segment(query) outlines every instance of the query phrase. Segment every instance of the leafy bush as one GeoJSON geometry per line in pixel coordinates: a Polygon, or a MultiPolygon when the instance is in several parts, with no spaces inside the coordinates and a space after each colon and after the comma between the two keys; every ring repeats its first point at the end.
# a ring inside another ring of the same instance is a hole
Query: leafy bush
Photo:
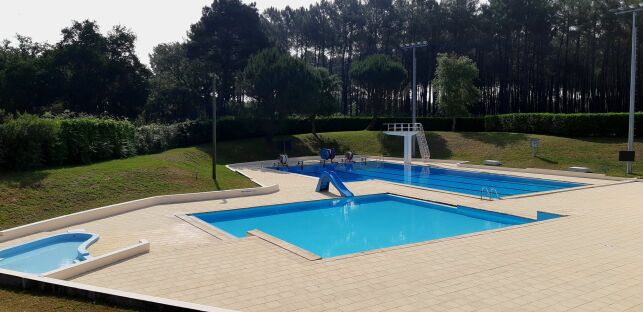
{"type": "MultiPolygon", "coordinates": [[[[28,115],[14,117],[8,116],[0,125],[0,168],[10,169],[84,163],[126,157],[136,154],[157,153],[168,149],[207,143],[211,141],[211,120],[195,120],[169,124],[152,124],[136,127],[128,121],[112,119],[70,115],[44,118],[28,115]]],[[[594,114],[557,114],[536,113],[532,114],[510,114],[493,116],[457,118],[456,131],[484,131],[534,133],[573,137],[588,136],[627,136],[628,115],[624,113],[594,114]]],[[[270,121],[265,119],[223,118],[218,121],[218,141],[225,141],[264,136],[262,124],[270,121]]],[[[323,132],[364,130],[371,122],[372,117],[323,117],[316,120],[317,131],[323,132]]],[[[310,119],[294,117],[283,120],[276,128],[279,135],[306,133],[311,131],[310,119]]],[[[451,119],[442,117],[418,117],[426,131],[448,131],[451,127],[451,119]]],[[[409,117],[388,117],[376,119],[375,130],[384,130],[384,123],[409,122],[409,117]]],[[[643,122],[643,113],[636,113],[636,124],[640,126],[643,122]]],[[[636,136],[643,135],[643,126],[636,128],[636,136]]]]}
{"type": "Polygon", "coordinates": [[[0,124],[0,167],[9,168],[24,168],[48,165],[54,165],[84,163],[101,160],[128,157],[135,153],[135,144],[134,140],[135,128],[130,122],[118,120],[90,117],[68,118],[41,118],[31,115],[21,115],[15,118],[9,119],[0,124]]]}
{"type": "MultiPolygon", "coordinates": [[[[530,133],[547,134],[571,137],[596,136],[627,136],[628,122],[628,113],[579,114],[561,114],[539,113],[533,113],[531,114],[512,114],[489,116],[484,117],[485,131],[530,133]]],[[[643,120],[643,113],[637,113],[635,124],[640,125],[643,120]]],[[[637,135],[643,134],[643,127],[636,128],[637,135]]]]}
{"type": "Polygon", "coordinates": [[[158,152],[166,150],[172,147],[173,140],[176,136],[176,125],[171,125],[152,124],[139,127],[136,130],[136,146],[138,154],[145,154],[158,152]]]}
{"type": "Polygon", "coordinates": [[[135,154],[135,127],[130,122],[122,120],[104,119],[93,117],[82,117],[70,119],[60,119],[60,138],[67,150],[66,163],[89,163],[95,161],[128,157],[135,154]]]}
{"type": "Polygon", "coordinates": [[[0,166],[12,168],[22,168],[46,165],[57,165],[62,163],[65,157],[65,152],[64,147],[59,139],[60,127],[59,121],[51,119],[44,119],[31,115],[21,115],[14,119],[8,119],[0,125],[0,166]]]}
{"type": "Polygon", "coordinates": [[[153,124],[141,126],[136,129],[136,146],[138,154],[143,154],[160,152],[172,148],[189,146],[206,143],[211,140],[211,122],[206,120],[199,120],[195,121],[186,121],[173,124],[153,124]]]}

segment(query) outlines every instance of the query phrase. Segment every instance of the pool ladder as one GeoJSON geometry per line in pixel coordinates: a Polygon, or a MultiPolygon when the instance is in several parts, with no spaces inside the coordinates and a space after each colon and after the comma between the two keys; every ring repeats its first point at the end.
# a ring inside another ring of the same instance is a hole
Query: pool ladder
{"type": "Polygon", "coordinates": [[[480,195],[480,199],[483,200],[483,199],[490,200],[490,201],[494,199],[494,195],[499,201],[501,199],[496,189],[492,187],[482,187],[481,190],[480,195]],[[486,192],[487,197],[483,196],[485,195],[486,192]]]}

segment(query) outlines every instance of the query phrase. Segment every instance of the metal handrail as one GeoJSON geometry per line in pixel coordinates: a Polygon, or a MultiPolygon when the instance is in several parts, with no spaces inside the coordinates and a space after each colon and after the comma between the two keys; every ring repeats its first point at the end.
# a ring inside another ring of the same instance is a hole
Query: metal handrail
{"type": "Polygon", "coordinates": [[[492,188],[488,191],[490,191],[490,198],[493,199],[491,196],[493,195],[491,193],[493,192],[498,200],[502,199],[501,198],[498,193],[496,189],[497,188],[492,188]]]}
{"type": "Polygon", "coordinates": [[[419,131],[421,124],[419,123],[385,123],[384,125],[388,126],[387,127],[387,131],[398,132],[402,132],[419,131]]]}
{"type": "Polygon", "coordinates": [[[496,197],[499,201],[501,198],[498,193],[496,189],[497,188],[489,187],[482,187],[480,193],[480,199],[483,201],[485,192],[487,193],[487,200],[493,200],[493,195],[495,194],[496,197]]]}
{"type": "Polygon", "coordinates": [[[487,192],[488,196],[488,200],[491,200],[491,194],[488,188],[486,187],[482,187],[480,193],[480,200],[483,200],[484,199],[484,195],[483,197],[485,191],[487,192]]]}

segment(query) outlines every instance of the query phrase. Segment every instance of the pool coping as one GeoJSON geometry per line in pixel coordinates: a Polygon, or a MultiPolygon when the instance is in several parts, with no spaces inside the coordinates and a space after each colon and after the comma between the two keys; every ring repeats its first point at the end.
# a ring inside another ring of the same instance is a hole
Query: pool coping
{"type": "Polygon", "coordinates": [[[103,303],[113,305],[120,307],[151,311],[200,311],[223,312],[235,312],[235,310],[220,308],[189,302],[141,294],[132,292],[68,281],[47,277],[41,277],[34,275],[7,270],[0,269],[0,286],[16,289],[30,290],[60,296],[65,296],[90,300],[93,302],[103,303]]]}
{"type": "MultiPolygon", "coordinates": [[[[44,241],[51,240],[55,240],[56,238],[70,236],[79,234],[83,234],[88,236],[90,236],[78,245],[77,250],[78,257],[81,257],[81,262],[87,261],[92,258],[90,254],[87,250],[90,246],[99,240],[99,235],[94,233],[87,232],[80,230],[70,230],[66,232],[52,234],[28,241],[22,242],[15,245],[10,246],[0,249],[0,253],[10,250],[14,249],[18,249],[25,246],[39,243],[44,241]]],[[[34,275],[44,275],[51,271],[49,271],[34,275]]],[[[74,263],[73,265],[62,267],[64,268],[69,267],[75,265],[74,263]]],[[[54,270],[58,270],[62,268],[58,268],[54,270]]],[[[1,257],[0,260],[4,260],[1,257]]]]}
{"type": "MultiPolygon", "coordinates": [[[[210,224],[190,214],[181,213],[179,214],[175,214],[176,217],[222,241],[230,241],[241,240],[250,237],[255,237],[272,244],[308,260],[319,260],[323,258],[309,251],[257,229],[254,229],[246,232],[246,237],[238,238],[216,226],[210,224]]],[[[247,207],[220,211],[231,211],[241,209],[253,209],[261,206],[247,207]]]]}
{"type": "MultiPolygon", "coordinates": [[[[334,261],[357,257],[366,256],[368,255],[382,253],[394,250],[404,249],[427,245],[440,243],[448,241],[464,239],[472,237],[519,229],[524,227],[540,225],[540,224],[558,221],[557,219],[573,217],[568,215],[559,215],[562,217],[539,221],[535,220],[529,223],[508,226],[503,228],[488,230],[486,230],[470,233],[437,239],[388,247],[361,252],[328,258],[322,258],[321,261],[334,261]]],[[[479,208],[474,209],[485,210],[479,208]]]]}
{"type": "MultiPolygon", "coordinates": [[[[627,178],[617,179],[604,179],[618,182],[599,184],[592,184],[588,182],[576,182],[550,179],[539,177],[525,177],[502,173],[493,173],[476,171],[471,169],[479,169],[474,166],[470,169],[466,167],[462,168],[454,168],[438,166],[440,168],[468,172],[493,174],[511,177],[550,181],[579,184],[585,184],[578,186],[558,189],[546,191],[534,192],[523,194],[500,197],[484,197],[481,190],[481,195],[477,196],[475,195],[455,192],[415,185],[389,181],[378,179],[371,179],[360,181],[344,182],[348,183],[370,181],[376,181],[389,184],[406,187],[443,193],[453,195],[490,201],[530,197],[585,189],[599,187],[628,183],[637,181],[639,179],[631,179],[627,178]]],[[[281,174],[292,174],[317,180],[318,177],[287,171],[282,171],[268,167],[254,167],[258,169],[281,174]]],[[[251,163],[240,163],[226,166],[231,170],[250,178],[252,178],[240,170],[249,169],[249,167],[242,167],[238,168],[237,165],[241,166],[245,164],[253,164],[251,163]]],[[[545,173],[539,173],[525,172],[518,168],[511,168],[516,170],[507,170],[505,171],[513,172],[537,174],[547,174],[545,173]]],[[[399,165],[399,161],[380,160],[371,158],[375,161],[394,163],[399,165]]],[[[596,179],[596,178],[577,176],[568,176],[560,175],[558,176],[588,179],[596,179]]],[[[429,167],[436,164],[418,164],[414,163],[413,166],[422,166],[429,167]]],[[[449,164],[454,164],[460,167],[460,163],[446,163],[449,164]]],[[[314,156],[309,156],[305,158],[316,157],[314,156]]],[[[307,160],[303,162],[312,161],[313,160],[307,160]]],[[[486,168],[479,168],[480,169],[488,169],[486,168]]]]}
{"type": "Polygon", "coordinates": [[[277,246],[301,257],[307,260],[314,261],[323,259],[323,258],[309,251],[279,238],[273,236],[262,231],[257,229],[254,229],[247,232],[247,237],[256,237],[262,240],[277,246]]]}
{"type": "MultiPolygon", "coordinates": [[[[481,170],[498,171],[514,172],[526,174],[532,174],[545,175],[568,178],[573,178],[595,180],[609,180],[613,181],[630,180],[637,180],[637,178],[610,176],[598,173],[591,173],[573,172],[564,170],[552,169],[530,168],[497,167],[473,164],[469,161],[445,159],[429,159],[427,162],[417,158],[412,158],[412,164],[421,166],[426,165],[446,165],[449,167],[454,166],[461,167],[455,170],[477,169],[481,170]]],[[[244,162],[225,165],[227,168],[236,172],[243,169],[249,169],[253,168],[260,169],[267,169],[273,166],[274,160],[260,160],[258,161],[244,162]]],[[[403,163],[403,159],[399,157],[386,156],[360,155],[354,155],[358,158],[366,158],[375,161],[384,161],[398,163],[403,163]]],[[[297,161],[302,161],[307,162],[311,161],[320,162],[319,156],[302,156],[290,158],[288,162],[297,161]]],[[[559,181],[561,180],[534,177],[530,177],[536,179],[554,180],[559,181]]],[[[562,181],[564,182],[579,183],[584,182],[562,181]]]]}
{"type": "MultiPolygon", "coordinates": [[[[176,214],[177,217],[221,240],[241,240],[253,237],[260,239],[307,260],[312,261],[332,261],[378,253],[405,248],[437,243],[452,240],[459,239],[504,231],[556,221],[558,219],[572,217],[569,215],[549,212],[545,211],[537,210],[536,214],[543,213],[557,215],[558,217],[540,220],[498,211],[475,207],[460,205],[455,205],[447,203],[435,201],[389,192],[382,193],[368,194],[359,196],[366,196],[389,195],[407,199],[445,206],[455,209],[462,207],[487,213],[498,214],[522,219],[526,219],[532,221],[522,224],[514,224],[499,229],[485,230],[442,238],[398,245],[380,248],[348,254],[332,257],[324,258],[314,253],[280,238],[276,237],[257,229],[250,230],[245,237],[236,237],[217,227],[189,214],[176,214]],[[205,228],[211,231],[207,231],[203,228],[205,228]]],[[[249,209],[253,209],[266,206],[283,205],[306,202],[312,202],[332,200],[333,199],[319,199],[315,200],[292,202],[287,202],[267,205],[253,206],[248,206],[224,210],[218,210],[199,213],[211,213],[249,209]]]]}
{"type": "Polygon", "coordinates": [[[610,176],[604,174],[596,173],[573,172],[571,171],[551,169],[535,168],[524,168],[502,167],[497,167],[473,164],[466,162],[456,164],[457,167],[476,169],[495,171],[517,172],[521,173],[536,174],[550,175],[574,178],[592,179],[616,181],[631,180],[636,180],[637,178],[610,176]]]}
{"type": "Polygon", "coordinates": [[[175,214],[176,217],[195,227],[216,238],[223,241],[228,240],[237,240],[238,238],[222,230],[217,227],[213,226],[198,218],[193,216],[192,214],[184,213],[175,214]]]}
{"type": "Polygon", "coordinates": [[[69,279],[80,275],[112,265],[118,262],[127,260],[150,252],[150,245],[149,241],[142,239],[136,244],[126,247],[95,257],[91,257],[86,260],[76,263],[72,265],[63,267],[43,273],[41,276],[63,280],[69,279]]]}
{"type": "Polygon", "coordinates": [[[66,227],[89,222],[137,210],[160,205],[212,200],[271,194],[279,191],[279,185],[275,184],[274,185],[240,189],[224,190],[207,192],[178,194],[154,196],[136,200],[124,202],[78,212],[31,223],[7,229],[0,231],[0,243],[26,236],[42,232],[51,231],[66,227]]]}

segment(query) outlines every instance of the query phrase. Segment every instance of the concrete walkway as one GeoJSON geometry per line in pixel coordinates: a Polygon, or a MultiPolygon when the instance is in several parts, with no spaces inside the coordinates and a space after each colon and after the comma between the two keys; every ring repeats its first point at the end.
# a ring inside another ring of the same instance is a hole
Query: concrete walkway
{"type": "MultiPolygon", "coordinates": [[[[516,227],[430,242],[408,245],[343,257],[310,261],[256,237],[228,240],[221,240],[179,218],[176,214],[223,210],[280,203],[329,198],[337,195],[333,192],[324,194],[313,192],[317,179],[256,168],[237,169],[261,183],[279,184],[281,191],[269,195],[192,203],[156,206],[75,226],[101,235],[101,239],[89,250],[96,256],[144,239],[151,240],[151,253],[75,278],[76,282],[244,311],[579,311],[643,311],[643,183],[564,177],[552,177],[560,180],[590,182],[598,187],[529,197],[493,201],[373,181],[347,183],[348,187],[357,195],[386,192],[452,204],[458,204],[531,217],[539,210],[568,215],[567,217],[516,227]]],[[[49,234],[43,233],[21,239],[26,240],[49,234]]],[[[517,173],[524,176],[545,177],[537,174],[517,173]]]]}

